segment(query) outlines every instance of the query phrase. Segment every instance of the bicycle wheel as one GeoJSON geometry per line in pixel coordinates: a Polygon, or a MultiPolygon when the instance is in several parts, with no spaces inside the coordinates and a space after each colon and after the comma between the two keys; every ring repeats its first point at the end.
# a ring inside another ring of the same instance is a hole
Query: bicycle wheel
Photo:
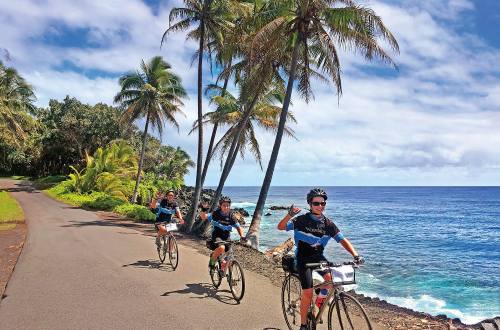
{"type": "Polygon", "coordinates": [[[329,309],[328,316],[328,330],[345,330],[349,329],[364,330],[371,330],[372,326],[366,312],[359,302],[352,296],[344,292],[339,292],[339,298],[334,300],[329,309]]]}
{"type": "Polygon", "coordinates": [[[169,235],[168,240],[168,248],[169,260],[171,265],[174,271],[177,268],[179,260],[179,255],[178,248],[175,237],[173,235],[169,235]]]}
{"type": "Polygon", "coordinates": [[[160,262],[163,263],[166,257],[167,247],[166,237],[163,235],[160,239],[161,246],[157,246],[157,250],[160,262]]]}
{"type": "Polygon", "coordinates": [[[299,329],[301,325],[300,309],[301,291],[302,291],[301,287],[300,280],[297,275],[291,273],[286,276],[282,286],[281,300],[282,304],[282,308],[284,317],[289,329],[292,330],[299,329]]]}
{"type": "Polygon", "coordinates": [[[236,301],[239,302],[243,298],[245,291],[245,282],[243,270],[240,264],[236,260],[232,260],[230,263],[228,281],[231,293],[236,301]]]}
{"type": "Polygon", "coordinates": [[[213,270],[210,271],[210,274],[211,280],[213,284],[216,289],[220,286],[222,279],[220,272],[220,265],[219,261],[217,261],[213,270]]]}

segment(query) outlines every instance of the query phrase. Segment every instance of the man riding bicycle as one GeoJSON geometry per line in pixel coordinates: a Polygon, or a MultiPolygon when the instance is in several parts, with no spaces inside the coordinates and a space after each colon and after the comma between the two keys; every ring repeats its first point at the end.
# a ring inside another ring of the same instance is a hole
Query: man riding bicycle
{"type": "Polygon", "coordinates": [[[172,216],[175,214],[178,219],[180,224],[184,223],[179,207],[175,199],[175,194],[173,190],[168,190],[165,197],[162,198],[161,192],[158,192],[156,198],[152,199],[150,206],[152,212],[156,214],[156,220],[154,224],[157,231],[156,242],[157,247],[160,248],[161,246],[161,237],[167,234],[166,224],[175,222],[172,216]],[[157,205],[161,197],[160,206],[157,205]]]}
{"type": "Polygon", "coordinates": [[[219,201],[219,208],[212,212],[207,214],[208,207],[203,205],[199,216],[203,220],[207,220],[211,222],[213,226],[212,236],[211,240],[207,241],[207,247],[214,252],[210,255],[209,266],[210,271],[213,272],[217,258],[224,253],[230,247],[223,244],[219,244],[219,242],[228,240],[233,227],[236,229],[242,241],[244,239],[243,231],[235,215],[231,210],[231,199],[226,196],[222,196],[219,201]]]}
{"type": "MultiPolygon", "coordinates": [[[[313,289],[312,269],[305,266],[309,263],[328,262],[323,254],[324,249],[330,239],[332,238],[339,243],[353,256],[356,263],[360,264],[365,261],[356,251],[347,238],[345,238],[335,224],[323,214],[326,206],[327,195],[325,191],[319,188],[314,188],[307,195],[307,202],[310,207],[310,212],[299,216],[295,217],[302,210],[292,204],[289,209],[288,213],[278,224],[277,228],[280,230],[294,231],[294,239],[296,247],[296,260],[297,270],[301,284],[302,290],[300,307],[301,321],[301,330],[307,329],[307,317],[308,309],[311,304],[313,289]]],[[[326,298],[329,289],[323,288],[318,295],[318,300],[326,298]]],[[[327,282],[332,280],[330,272],[322,275],[327,282]]]]}

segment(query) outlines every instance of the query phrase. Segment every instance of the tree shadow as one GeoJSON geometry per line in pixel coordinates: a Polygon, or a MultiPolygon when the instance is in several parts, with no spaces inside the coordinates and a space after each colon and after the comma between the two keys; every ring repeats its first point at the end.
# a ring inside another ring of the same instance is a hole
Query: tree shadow
{"type": "Polygon", "coordinates": [[[35,188],[34,188],[30,182],[23,182],[25,181],[19,183],[15,183],[15,187],[7,188],[0,188],[0,191],[13,192],[20,192],[37,193],[41,193],[35,188]]]}
{"type": "Polygon", "coordinates": [[[69,224],[62,225],[61,227],[72,227],[76,228],[81,227],[95,226],[106,227],[119,227],[137,229],[142,229],[142,226],[138,224],[127,222],[116,222],[112,221],[102,220],[98,219],[100,220],[84,221],[69,221],[68,220],[69,224]]]}
{"type": "Polygon", "coordinates": [[[189,283],[191,284],[186,284],[186,288],[178,290],[166,292],[161,295],[164,296],[168,296],[172,294],[194,294],[198,296],[189,298],[193,299],[200,299],[211,298],[228,305],[238,305],[239,303],[234,300],[229,290],[218,290],[214,289],[212,285],[208,283],[189,283]]]}
{"type": "Polygon", "coordinates": [[[169,263],[162,263],[158,260],[148,259],[146,260],[139,260],[133,263],[123,265],[122,267],[130,267],[130,266],[138,268],[147,269],[156,269],[161,271],[170,272],[174,272],[174,271],[169,263]]]}

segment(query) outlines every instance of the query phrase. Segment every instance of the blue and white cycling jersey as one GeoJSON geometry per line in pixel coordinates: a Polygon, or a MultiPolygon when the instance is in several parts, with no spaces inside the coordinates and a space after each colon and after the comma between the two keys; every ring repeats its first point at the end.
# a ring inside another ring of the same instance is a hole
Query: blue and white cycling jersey
{"type": "Polygon", "coordinates": [[[230,213],[225,214],[219,209],[215,210],[215,211],[208,215],[208,220],[212,223],[213,227],[212,236],[212,240],[215,240],[215,238],[219,238],[223,240],[228,240],[233,227],[241,227],[237,220],[233,212],[228,212],[230,213]]]}
{"type": "Polygon", "coordinates": [[[331,238],[335,239],[339,243],[344,237],[336,225],[329,219],[324,216],[318,218],[309,212],[309,213],[302,215],[290,220],[287,224],[286,229],[288,231],[294,230],[294,239],[296,247],[296,251],[297,261],[300,262],[301,260],[322,255],[324,249],[331,238]]]}
{"type": "Polygon", "coordinates": [[[160,204],[156,209],[156,221],[159,222],[170,222],[172,219],[172,215],[174,215],[178,210],[178,205],[175,201],[171,202],[170,203],[167,199],[163,199],[160,203],[160,204]]]}

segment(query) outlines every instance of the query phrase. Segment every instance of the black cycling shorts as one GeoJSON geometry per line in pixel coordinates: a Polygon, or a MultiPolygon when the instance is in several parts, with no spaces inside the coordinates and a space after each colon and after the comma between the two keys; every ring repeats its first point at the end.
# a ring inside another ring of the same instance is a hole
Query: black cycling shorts
{"type": "Polygon", "coordinates": [[[313,269],[305,267],[305,264],[309,263],[328,262],[326,258],[322,255],[318,256],[310,257],[309,258],[297,261],[297,271],[301,284],[302,289],[310,289],[313,287],[313,283],[312,272],[313,269]]]}
{"type": "MultiPolygon", "coordinates": [[[[218,244],[218,242],[224,241],[224,240],[218,237],[211,239],[206,241],[206,247],[213,251],[214,250],[220,246],[222,244],[218,244]]],[[[228,251],[230,246],[230,244],[223,244],[225,247],[225,251],[228,251]]]]}

